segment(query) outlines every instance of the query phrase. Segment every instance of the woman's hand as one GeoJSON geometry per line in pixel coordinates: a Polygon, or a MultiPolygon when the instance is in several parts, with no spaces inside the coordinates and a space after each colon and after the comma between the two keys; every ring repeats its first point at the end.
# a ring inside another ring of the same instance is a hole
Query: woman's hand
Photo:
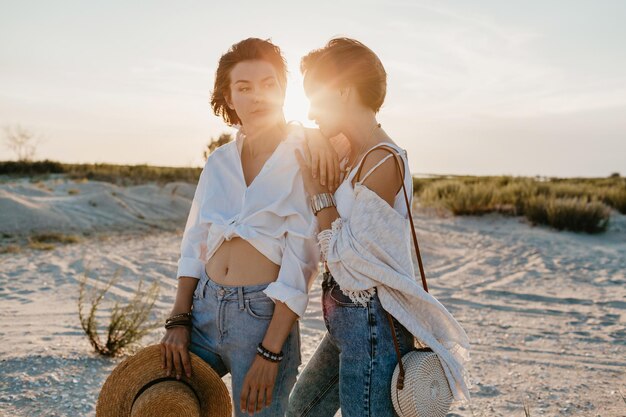
{"type": "Polygon", "coordinates": [[[240,408],[243,413],[247,412],[251,415],[271,405],[273,391],[279,367],[279,363],[266,360],[257,355],[244,379],[240,399],[240,408]]]}
{"type": "Polygon", "coordinates": [[[190,343],[190,327],[174,327],[167,330],[160,344],[161,350],[162,368],[166,370],[166,375],[170,377],[173,367],[176,372],[176,378],[179,380],[184,370],[187,377],[191,378],[191,362],[188,347],[190,343]]]}
{"type": "MultiPolygon", "coordinates": [[[[329,191],[328,187],[324,186],[318,180],[313,177],[312,172],[312,168],[310,160],[308,155],[302,155],[299,150],[295,150],[295,155],[300,167],[304,183],[304,187],[306,192],[310,197],[316,194],[324,193],[329,191]]],[[[336,188],[330,191],[334,192],[336,188]]]]}
{"type": "MultiPolygon", "coordinates": [[[[255,358],[246,375],[243,382],[240,398],[240,408],[243,413],[247,411],[251,414],[271,405],[273,392],[274,387],[279,368],[279,362],[272,362],[263,358],[255,354],[255,358]]],[[[275,300],[275,307],[272,319],[266,331],[265,336],[261,342],[264,347],[272,352],[280,352],[284,344],[298,317],[285,303],[275,300]]]]}
{"type": "Polygon", "coordinates": [[[326,191],[334,192],[339,185],[340,179],[339,157],[335,149],[329,140],[320,133],[319,129],[305,129],[307,146],[305,149],[306,158],[310,163],[310,171],[314,179],[319,179],[321,185],[326,187],[326,191]]]}

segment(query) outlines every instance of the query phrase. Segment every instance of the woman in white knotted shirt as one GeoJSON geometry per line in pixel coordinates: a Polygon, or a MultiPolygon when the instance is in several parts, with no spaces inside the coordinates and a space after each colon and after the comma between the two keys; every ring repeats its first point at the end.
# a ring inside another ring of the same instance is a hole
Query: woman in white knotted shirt
{"type": "MultiPolygon", "coordinates": [[[[176,300],[166,325],[166,333],[161,342],[163,366],[167,375],[175,373],[177,378],[192,375],[188,350],[202,357],[220,376],[231,373],[235,415],[254,414],[271,417],[283,415],[301,362],[298,318],[304,314],[308,301],[308,289],[318,270],[319,251],[315,237],[316,222],[304,190],[299,166],[293,152],[308,150],[304,130],[299,126],[287,125],[283,113],[286,83],[286,64],[279,48],[267,40],[249,38],[234,45],[221,57],[216,74],[211,104],[214,112],[228,124],[239,128],[235,140],[220,147],[210,155],[200,176],[181,242],[176,300]]],[[[332,162],[337,159],[331,146],[325,142],[312,147],[314,155],[330,169],[324,171],[330,190],[337,184],[338,172],[332,162]]]]}

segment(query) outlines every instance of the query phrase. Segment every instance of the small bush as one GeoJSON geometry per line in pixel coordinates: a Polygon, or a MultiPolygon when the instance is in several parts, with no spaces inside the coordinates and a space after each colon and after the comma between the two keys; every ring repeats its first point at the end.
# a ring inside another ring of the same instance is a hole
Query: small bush
{"type": "Polygon", "coordinates": [[[56,246],[52,243],[48,243],[32,241],[28,241],[28,247],[35,250],[46,250],[44,251],[56,249],[55,248],[56,246]]]}
{"type": "Polygon", "coordinates": [[[616,209],[622,214],[626,214],[626,187],[612,187],[604,190],[600,195],[600,197],[604,203],[616,209]]]}
{"type": "Polygon", "coordinates": [[[139,282],[134,298],[125,306],[121,306],[116,302],[111,311],[110,318],[106,333],[106,339],[104,343],[99,335],[96,314],[108,291],[119,279],[119,271],[101,288],[94,288],[89,301],[90,307],[86,315],[83,311],[86,295],[87,272],[79,282],[78,314],[81,325],[95,351],[105,356],[115,356],[123,352],[126,347],[137,342],[151,330],[156,327],[156,323],[148,323],[149,317],[159,293],[159,288],[157,282],[153,282],[151,286],[145,290],[143,280],[139,282]]]}
{"type": "Polygon", "coordinates": [[[557,198],[552,200],[548,207],[548,212],[549,224],[553,227],[560,230],[582,231],[589,233],[598,233],[606,231],[610,218],[610,208],[601,202],[597,201],[591,201],[589,202],[584,199],[577,198],[561,199],[557,198]]]}
{"type": "Polygon", "coordinates": [[[75,235],[68,235],[60,233],[42,233],[38,234],[35,234],[29,237],[29,243],[60,243],[65,244],[76,243],[80,241],[79,236],[75,235]]]}
{"type": "Polygon", "coordinates": [[[473,184],[460,189],[455,198],[449,202],[449,206],[455,215],[480,215],[494,210],[494,188],[495,187],[483,184],[473,184]]]}
{"type": "Polygon", "coordinates": [[[10,244],[6,245],[0,246],[0,254],[5,254],[7,253],[12,254],[19,253],[21,249],[18,245],[13,244],[10,244]]]}
{"type": "Polygon", "coordinates": [[[75,235],[67,235],[60,233],[40,233],[29,236],[27,242],[29,248],[36,250],[52,250],[56,247],[54,243],[68,244],[72,243],[76,243],[80,241],[79,237],[75,235]]]}

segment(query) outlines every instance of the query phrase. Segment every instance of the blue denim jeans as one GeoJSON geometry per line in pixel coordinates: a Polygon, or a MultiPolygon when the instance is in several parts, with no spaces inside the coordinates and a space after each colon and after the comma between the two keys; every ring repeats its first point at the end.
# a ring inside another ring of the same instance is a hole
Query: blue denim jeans
{"type": "MultiPolygon", "coordinates": [[[[342,292],[330,273],[324,273],[322,303],[325,324],[328,330],[310,361],[306,365],[292,392],[287,413],[288,417],[332,417],[340,407],[343,417],[386,417],[395,416],[391,399],[391,379],[397,363],[397,357],[393,343],[389,321],[377,295],[373,296],[366,306],[356,304],[342,292]]],[[[413,336],[400,323],[393,319],[402,356],[414,347],[413,336]]]]}
{"type": "MultiPolygon", "coordinates": [[[[211,280],[204,271],[193,295],[193,325],[189,350],[199,356],[206,362],[221,376],[231,373],[232,380],[232,394],[235,416],[245,416],[241,413],[239,402],[243,381],[256,356],[257,346],[263,339],[274,312],[274,303],[263,291],[268,284],[245,286],[227,286],[218,284],[211,280]]],[[[284,357],[280,363],[273,393],[273,400],[271,406],[254,415],[261,417],[283,416],[287,407],[289,394],[297,378],[298,368],[301,362],[299,320],[294,325],[283,347],[284,357]]]]}

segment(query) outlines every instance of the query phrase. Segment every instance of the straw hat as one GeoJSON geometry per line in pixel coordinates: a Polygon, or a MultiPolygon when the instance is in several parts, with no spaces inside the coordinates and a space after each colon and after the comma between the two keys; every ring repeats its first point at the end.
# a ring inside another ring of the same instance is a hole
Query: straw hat
{"type": "Polygon", "coordinates": [[[217,373],[199,357],[191,352],[192,378],[184,376],[179,381],[172,377],[166,377],[165,372],[161,367],[161,351],[159,345],[152,345],[141,350],[133,356],[126,359],[115,368],[104,383],[96,405],[96,417],[155,417],[164,416],[197,417],[230,417],[232,413],[231,399],[227,388],[217,373]]]}

